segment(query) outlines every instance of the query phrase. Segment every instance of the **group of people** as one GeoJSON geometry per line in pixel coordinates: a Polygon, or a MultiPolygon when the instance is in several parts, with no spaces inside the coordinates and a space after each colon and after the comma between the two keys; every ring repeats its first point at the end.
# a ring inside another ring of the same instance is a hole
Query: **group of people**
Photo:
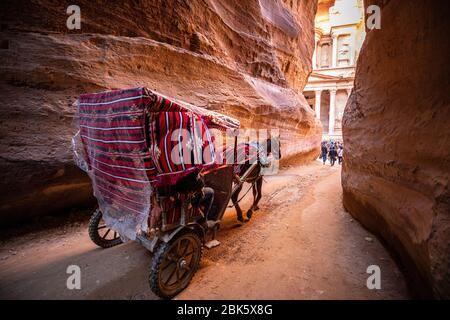
{"type": "Polygon", "coordinates": [[[343,143],[340,141],[335,141],[331,140],[329,141],[323,141],[321,145],[321,158],[323,162],[324,166],[325,164],[327,159],[327,155],[329,157],[330,165],[333,166],[338,158],[338,163],[341,164],[343,160],[343,143]]]}

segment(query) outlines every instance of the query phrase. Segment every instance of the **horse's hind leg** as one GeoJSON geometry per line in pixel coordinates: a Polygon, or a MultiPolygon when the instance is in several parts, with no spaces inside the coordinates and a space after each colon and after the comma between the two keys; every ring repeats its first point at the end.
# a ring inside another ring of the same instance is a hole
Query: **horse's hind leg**
{"type": "Polygon", "coordinates": [[[261,178],[260,176],[256,182],[257,196],[253,205],[252,208],[254,211],[259,210],[258,204],[262,197],[262,188],[263,180],[262,175],[261,178]]]}
{"type": "Polygon", "coordinates": [[[258,204],[262,196],[262,181],[263,183],[262,177],[259,177],[254,183],[252,187],[253,189],[254,202],[253,203],[250,209],[250,210],[247,211],[247,215],[246,213],[248,219],[251,219],[253,212],[259,210],[258,204]]]}
{"type": "Polygon", "coordinates": [[[253,212],[253,205],[257,196],[256,180],[252,184],[253,201],[253,203],[249,210],[247,211],[246,215],[249,220],[251,219],[253,212]]]}
{"type": "Polygon", "coordinates": [[[238,200],[239,194],[242,189],[242,184],[234,193],[231,198],[232,200],[232,202],[236,209],[237,217],[238,221],[243,222],[244,222],[243,215],[243,213],[239,205],[238,200]]]}

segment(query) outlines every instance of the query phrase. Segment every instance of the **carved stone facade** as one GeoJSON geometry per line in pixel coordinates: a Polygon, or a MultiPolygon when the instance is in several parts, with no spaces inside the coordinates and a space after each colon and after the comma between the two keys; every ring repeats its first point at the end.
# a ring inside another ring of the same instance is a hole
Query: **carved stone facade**
{"type": "Polygon", "coordinates": [[[304,94],[311,108],[315,110],[316,117],[321,120],[323,127],[323,139],[329,139],[342,140],[342,117],[347,100],[353,87],[356,60],[365,37],[364,20],[364,9],[362,0],[319,0],[318,8],[315,20],[315,50],[312,61],[313,71],[304,90],[304,94]]]}

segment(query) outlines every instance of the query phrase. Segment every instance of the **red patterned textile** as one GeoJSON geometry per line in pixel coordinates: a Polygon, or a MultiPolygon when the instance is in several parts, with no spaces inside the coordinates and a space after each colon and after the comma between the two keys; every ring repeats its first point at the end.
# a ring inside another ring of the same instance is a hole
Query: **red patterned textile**
{"type": "MultiPolygon", "coordinates": [[[[132,228],[141,223],[144,217],[149,218],[151,186],[173,185],[182,177],[194,171],[216,166],[214,139],[207,125],[223,130],[239,128],[239,121],[198,107],[176,102],[146,88],[135,88],[80,95],[78,102],[78,117],[79,133],[74,137],[74,141],[81,141],[80,147],[74,148],[76,155],[83,157],[78,163],[88,172],[92,180],[95,194],[104,213],[120,224],[124,216],[130,221],[127,232],[130,238],[133,234],[132,228]],[[128,218],[134,214],[134,220],[128,218]]],[[[122,230],[118,230],[122,234],[127,234],[122,230]]]]}
{"type": "Polygon", "coordinates": [[[182,177],[190,173],[194,170],[198,170],[216,165],[215,153],[215,149],[212,135],[201,114],[196,113],[186,107],[172,101],[162,96],[158,95],[149,109],[150,152],[158,173],[156,181],[156,185],[173,185],[182,177]]]}
{"type": "Polygon", "coordinates": [[[86,155],[86,161],[97,199],[115,210],[139,214],[146,210],[149,205],[148,194],[149,182],[156,179],[157,172],[148,149],[146,123],[146,107],[154,101],[154,96],[146,88],[121,90],[81,95],[78,101],[78,121],[80,138],[86,155]]]}

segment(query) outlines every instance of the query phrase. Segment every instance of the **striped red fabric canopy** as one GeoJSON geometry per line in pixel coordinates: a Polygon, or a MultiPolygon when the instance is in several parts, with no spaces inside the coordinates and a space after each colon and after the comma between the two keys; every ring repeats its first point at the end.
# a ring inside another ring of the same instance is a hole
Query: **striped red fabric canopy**
{"type": "Polygon", "coordinates": [[[239,128],[239,121],[220,114],[187,104],[176,102],[146,88],[119,90],[81,95],[78,101],[78,118],[79,132],[77,138],[81,143],[76,154],[83,156],[78,161],[89,174],[93,182],[94,191],[97,199],[108,207],[108,211],[119,213],[133,213],[137,216],[149,213],[151,187],[175,184],[180,178],[193,171],[216,165],[214,139],[209,127],[234,130],[239,128]]]}

